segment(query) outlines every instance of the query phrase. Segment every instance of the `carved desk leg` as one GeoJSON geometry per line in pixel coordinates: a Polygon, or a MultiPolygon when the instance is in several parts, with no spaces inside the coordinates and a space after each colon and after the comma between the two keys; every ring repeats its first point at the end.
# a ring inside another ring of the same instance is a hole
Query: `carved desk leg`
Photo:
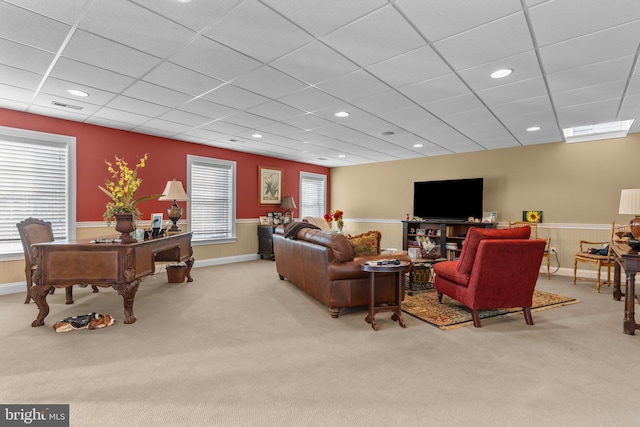
{"type": "Polygon", "coordinates": [[[626,282],[625,301],[624,321],[623,326],[623,331],[625,334],[634,335],[636,328],[634,308],[636,298],[635,297],[635,280],[636,272],[629,271],[625,271],[627,278],[626,282]]]}
{"type": "Polygon", "coordinates": [[[36,285],[31,287],[29,292],[31,296],[35,302],[39,310],[39,312],[36,319],[32,322],[31,326],[35,327],[44,325],[44,319],[49,313],[49,306],[45,298],[54,287],[51,285],[36,285]]]}
{"type": "Polygon", "coordinates": [[[190,274],[191,269],[194,263],[194,259],[193,256],[190,256],[185,262],[187,267],[185,273],[186,278],[187,276],[187,282],[191,282],[194,280],[193,279],[190,274]]]}
{"type": "Polygon", "coordinates": [[[141,281],[137,280],[129,283],[118,283],[113,285],[114,289],[123,297],[124,305],[125,319],[124,323],[127,324],[135,323],[137,319],[136,318],[133,313],[133,305],[134,299],[140,282],[141,281]]]}

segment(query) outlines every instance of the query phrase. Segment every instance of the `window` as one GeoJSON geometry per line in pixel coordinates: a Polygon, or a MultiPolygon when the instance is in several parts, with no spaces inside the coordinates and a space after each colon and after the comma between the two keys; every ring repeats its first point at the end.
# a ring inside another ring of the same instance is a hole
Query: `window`
{"type": "Polygon", "coordinates": [[[188,187],[190,199],[188,216],[190,221],[190,229],[193,233],[193,241],[213,240],[218,241],[228,241],[235,238],[236,226],[236,162],[189,155],[187,159],[188,179],[188,187]]]}
{"type": "Polygon", "coordinates": [[[3,220],[0,224],[0,254],[15,254],[23,252],[16,224],[28,217],[32,217],[51,222],[55,239],[75,239],[75,137],[37,132],[5,127],[0,127],[0,151],[3,157],[0,167],[0,210],[3,214],[3,220]]]}
{"type": "Polygon", "coordinates": [[[326,175],[317,174],[305,172],[300,172],[300,217],[303,218],[307,216],[312,217],[322,217],[326,212],[326,175]]]}

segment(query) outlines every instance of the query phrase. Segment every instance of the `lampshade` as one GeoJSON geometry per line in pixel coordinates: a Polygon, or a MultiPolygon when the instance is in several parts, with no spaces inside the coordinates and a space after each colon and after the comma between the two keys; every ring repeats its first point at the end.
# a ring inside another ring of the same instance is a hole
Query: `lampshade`
{"type": "Polygon", "coordinates": [[[166,200],[185,201],[190,200],[184,189],[181,181],[177,181],[175,180],[168,181],[162,195],[158,200],[166,200]]]}
{"type": "Polygon", "coordinates": [[[619,214],[627,214],[634,215],[636,216],[630,220],[630,228],[631,232],[636,239],[640,238],[640,189],[622,189],[621,194],[619,208],[619,214]]]}
{"type": "Polygon", "coordinates": [[[281,208],[288,209],[296,209],[297,207],[293,198],[293,196],[284,196],[282,201],[280,205],[281,208]]]}

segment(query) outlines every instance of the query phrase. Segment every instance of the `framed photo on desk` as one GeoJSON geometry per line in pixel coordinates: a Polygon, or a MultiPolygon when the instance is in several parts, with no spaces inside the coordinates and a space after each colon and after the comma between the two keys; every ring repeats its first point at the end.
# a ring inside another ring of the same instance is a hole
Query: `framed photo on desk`
{"type": "Polygon", "coordinates": [[[155,213],[151,215],[151,228],[153,229],[155,228],[160,229],[162,226],[163,214],[161,213],[155,213]]]}

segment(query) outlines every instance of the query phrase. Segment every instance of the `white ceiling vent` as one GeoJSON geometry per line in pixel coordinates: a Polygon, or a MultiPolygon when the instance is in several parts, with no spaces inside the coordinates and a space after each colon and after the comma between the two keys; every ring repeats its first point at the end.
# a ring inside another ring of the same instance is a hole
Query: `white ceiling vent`
{"type": "Polygon", "coordinates": [[[56,101],[52,101],[52,105],[59,107],[73,109],[78,110],[82,110],[83,108],[84,107],[73,105],[72,105],[56,101]]]}
{"type": "Polygon", "coordinates": [[[580,142],[607,139],[626,137],[630,128],[635,120],[632,119],[630,120],[618,121],[605,123],[567,128],[563,129],[566,144],[567,143],[580,142]]]}

